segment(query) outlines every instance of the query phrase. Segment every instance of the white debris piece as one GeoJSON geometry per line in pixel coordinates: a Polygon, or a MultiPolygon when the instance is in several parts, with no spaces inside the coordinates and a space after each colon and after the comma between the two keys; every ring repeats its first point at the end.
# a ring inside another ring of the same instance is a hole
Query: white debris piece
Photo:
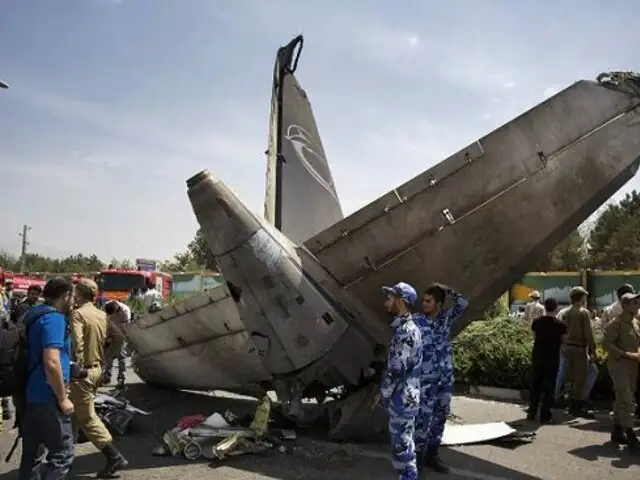
{"type": "Polygon", "coordinates": [[[219,429],[224,428],[228,428],[232,426],[227,422],[223,416],[216,412],[205,419],[203,423],[200,426],[219,429]]]}
{"type": "Polygon", "coordinates": [[[448,422],[445,426],[442,438],[442,445],[450,446],[481,443],[506,437],[515,434],[516,430],[504,422],[499,422],[479,424],[471,424],[461,425],[448,422]]]}

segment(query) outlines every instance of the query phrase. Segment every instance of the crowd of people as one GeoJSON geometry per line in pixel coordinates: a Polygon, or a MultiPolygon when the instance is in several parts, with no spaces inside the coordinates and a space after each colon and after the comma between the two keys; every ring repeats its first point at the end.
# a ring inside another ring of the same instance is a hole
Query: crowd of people
{"type": "MultiPolygon", "coordinates": [[[[588,338],[594,338],[593,344],[603,343],[604,337],[604,327],[623,312],[621,298],[623,294],[636,292],[632,285],[624,284],[617,289],[615,301],[603,309],[599,314],[593,310],[590,311],[591,321],[585,328],[588,338]]],[[[587,371],[578,372],[578,378],[570,383],[580,385],[584,384],[581,395],[579,400],[583,411],[590,405],[591,396],[599,374],[599,369],[595,360],[595,347],[592,346],[594,353],[587,357],[587,371]]],[[[535,319],[544,316],[546,311],[539,291],[534,290],[530,295],[532,300],[526,305],[523,320],[531,325],[535,319]]],[[[554,398],[554,404],[562,404],[562,390],[567,381],[567,364],[565,355],[560,354],[555,383],[554,398]]],[[[637,407],[635,413],[636,417],[640,418],[640,374],[637,379],[636,392],[636,403],[637,407]]],[[[557,311],[557,318],[563,319],[564,315],[571,308],[567,307],[557,311]]],[[[572,292],[581,292],[585,299],[588,294],[583,287],[575,287],[572,292]]]]}
{"type": "MultiPolygon", "coordinates": [[[[111,378],[111,362],[123,356],[124,344],[123,326],[132,320],[131,308],[118,301],[100,302],[98,285],[91,279],[80,279],[75,285],[62,278],[53,278],[42,288],[33,286],[22,301],[11,306],[11,288],[6,285],[1,297],[3,322],[25,325],[28,357],[24,401],[15,403],[23,445],[19,480],[30,480],[34,471],[47,472],[42,478],[65,478],[73,463],[75,441],[80,430],[106,456],[106,464],[97,478],[108,478],[129,464],[114,445],[112,436],[96,413],[93,402],[98,388],[111,378]]],[[[454,382],[452,348],[450,341],[451,327],[468,308],[468,299],[443,284],[432,284],[422,295],[420,312],[413,312],[419,296],[411,285],[401,282],[391,287],[382,287],[386,298],[384,306],[393,317],[391,324],[392,336],[383,373],[380,378],[380,389],[372,407],[382,406],[388,411],[393,465],[401,480],[418,480],[425,466],[439,473],[449,472],[438,453],[446,420],[449,414],[454,382]],[[444,308],[447,299],[453,299],[453,307],[444,308]]],[[[592,329],[590,312],[585,308],[588,293],[583,287],[574,287],[570,294],[571,305],[559,311],[555,298],[546,298],[542,304],[536,291],[526,311],[533,312],[531,326],[534,336],[532,358],[533,374],[527,418],[545,424],[554,423],[552,408],[566,379],[571,383],[569,413],[578,416],[590,416],[585,403],[593,386],[590,365],[595,364],[596,344],[592,329]]],[[[615,394],[611,440],[636,452],[640,444],[633,430],[634,402],[640,404],[635,398],[640,358],[640,295],[629,284],[618,288],[616,302],[605,309],[602,316],[603,336],[602,344],[608,354],[608,368],[615,394]]],[[[151,285],[149,295],[132,293],[130,300],[139,300],[150,309],[160,300],[151,285]]],[[[120,363],[118,382],[123,383],[126,363],[120,363]]],[[[9,418],[8,399],[3,399],[3,418],[9,418]]]]}
{"type": "MultiPolygon", "coordinates": [[[[383,405],[388,411],[393,465],[401,480],[417,480],[426,466],[439,473],[446,473],[450,470],[440,459],[438,452],[446,419],[449,413],[454,379],[450,329],[468,307],[467,300],[448,286],[433,284],[423,294],[420,313],[412,313],[419,296],[412,286],[402,282],[382,289],[386,296],[385,308],[394,316],[391,325],[393,333],[385,369],[380,381],[380,392],[374,401],[374,406],[383,405]],[[443,308],[448,296],[454,300],[453,308],[443,308]]],[[[598,373],[595,361],[596,343],[591,323],[591,312],[586,309],[588,292],[578,285],[570,291],[571,306],[559,310],[557,300],[549,297],[541,304],[539,292],[532,293],[533,300],[526,309],[534,336],[532,355],[532,381],[527,419],[545,424],[555,423],[552,412],[566,380],[570,383],[568,413],[574,416],[593,417],[587,402],[598,373]]],[[[601,320],[603,329],[602,344],[608,355],[607,363],[615,393],[611,442],[625,446],[633,453],[640,453],[640,443],[633,429],[635,415],[640,416],[640,401],[637,388],[640,358],[640,293],[636,293],[631,285],[623,285],[617,290],[617,301],[604,309],[601,320]]]]}
{"type": "MultiPolygon", "coordinates": [[[[586,308],[588,293],[583,287],[577,286],[570,291],[570,306],[558,311],[558,302],[553,298],[548,298],[540,305],[539,292],[533,292],[534,299],[527,307],[538,315],[532,320],[531,327],[534,333],[533,360],[533,379],[530,395],[530,403],[527,418],[533,421],[539,413],[541,423],[554,423],[551,409],[558,400],[560,391],[566,379],[570,381],[568,414],[591,418],[594,414],[586,408],[588,398],[598,372],[596,362],[596,342],[592,327],[591,312],[586,308]]],[[[625,284],[618,288],[616,301],[604,309],[599,322],[602,328],[602,346],[607,354],[607,365],[614,389],[613,423],[611,433],[611,441],[616,444],[625,445],[633,452],[640,452],[640,443],[633,430],[634,416],[640,417],[640,381],[638,365],[640,361],[640,325],[639,318],[640,296],[631,285],[625,284]]]]}
{"type": "MultiPolygon", "coordinates": [[[[125,339],[122,327],[132,321],[132,312],[127,304],[115,300],[105,301],[96,282],[88,278],[81,278],[75,282],[62,278],[52,278],[44,287],[30,286],[25,297],[18,301],[12,293],[12,283],[7,281],[0,291],[0,318],[5,332],[11,328],[22,329],[26,345],[24,392],[13,395],[16,419],[23,445],[19,473],[19,480],[29,480],[33,478],[65,478],[74,460],[74,447],[80,432],[106,456],[106,464],[96,478],[110,478],[118,471],[127,467],[129,463],[114,445],[111,434],[95,411],[94,401],[98,388],[110,382],[113,361],[118,360],[118,387],[124,386],[126,368],[125,339]]],[[[161,297],[153,285],[147,285],[143,292],[131,292],[129,300],[151,310],[161,302],[161,297]]],[[[2,398],[3,420],[11,419],[10,398],[2,398]]]]}

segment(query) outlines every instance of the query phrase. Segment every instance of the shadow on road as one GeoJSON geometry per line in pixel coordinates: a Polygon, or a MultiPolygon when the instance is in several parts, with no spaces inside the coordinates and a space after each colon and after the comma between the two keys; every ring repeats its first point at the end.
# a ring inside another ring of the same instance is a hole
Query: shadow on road
{"type": "Polygon", "coordinates": [[[607,442],[603,444],[599,444],[578,448],[568,451],[569,454],[576,456],[585,460],[594,462],[603,459],[611,459],[611,467],[622,469],[640,465],[640,457],[630,453],[625,449],[611,442],[607,442]]]}

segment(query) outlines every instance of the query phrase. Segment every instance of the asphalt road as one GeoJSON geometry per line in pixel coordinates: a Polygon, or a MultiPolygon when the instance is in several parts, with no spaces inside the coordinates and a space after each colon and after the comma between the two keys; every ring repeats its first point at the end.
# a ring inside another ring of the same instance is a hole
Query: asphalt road
{"type": "MultiPolygon", "coordinates": [[[[137,417],[133,433],[117,440],[117,445],[130,460],[131,468],[120,475],[123,480],[184,480],[197,478],[241,480],[248,479],[316,480],[391,479],[396,478],[391,468],[386,445],[336,445],[316,439],[300,437],[294,444],[293,452],[282,454],[275,450],[260,455],[237,457],[211,468],[207,462],[191,462],[179,459],[151,456],[151,450],[158,436],[184,415],[200,413],[207,415],[216,411],[222,413],[227,409],[241,415],[253,411],[256,402],[228,394],[207,395],[184,392],[168,392],[133,383],[126,394],[135,406],[152,411],[150,417],[137,417]]],[[[442,458],[455,469],[454,474],[446,477],[486,480],[523,480],[534,479],[557,480],[574,477],[583,480],[601,480],[614,477],[619,480],[640,478],[640,460],[617,450],[608,443],[609,412],[603,412],[594,420],[580,420],[539,428],[534,442],[517,445],[479,445],[443,449],[442,458]]],[[[466,423],[481,423],[497,421],[516,422],[524,417],[522,406],[461,397],[456,397],[453,406],[454,413],[466,423]]],[[[80,445],[71,478],[92,478],[104,461],[91,445],[80,445]]],[[[0,465],[0,480],[8,480],[17,478],[15,467],[20,454],[19,449],[11,463],[0,465]]],[[[13,440],[13,431],[0,433],[0,452],[7,452],[13,440]]],[[[520,421],[516,425],[522,429],[532,429],[535,425],[520,421]]],[[[427,478],[439,478],[434,473],[427,478]]]]}

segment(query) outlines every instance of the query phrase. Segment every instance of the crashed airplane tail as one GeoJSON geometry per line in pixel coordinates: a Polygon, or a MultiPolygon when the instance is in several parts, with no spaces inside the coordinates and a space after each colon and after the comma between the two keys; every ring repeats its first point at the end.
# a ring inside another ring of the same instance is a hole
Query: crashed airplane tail
{"type": "MultiPolygon", "coordinates": [[[[302,397],[324,398],[332,387],[343,385],[352,393],[373,357],[374,346],[389,339],[388,319],[383,309],[380,287],[404,280],[421,290],[434,280],[447,283],[468,296],[471,304],[465,318],[454,327],[458,333],[637,172],[640,152],[640,86],[636,75],[616,73],[600,77],[597,82],[580,81],[344,219],[306,95],[295,79],[299,38],[279,50],[274,77],[265,214],[266,220],[252,213],[223,182],[204,170],[187,181],[189,199],[208,244],[229,284],[149,315],[127,328],[127,337],[138,349],[141,376],[146,380],[177,388],[256,390],[271,382],[284,405],[292,406],[302,397]]],[[[337,432],[350,420],[366,429],[372,427],[366,389],[360,389],[338,406],[331,417],[337,432]]]]}
{"type": "Polygon", "coordinates": [[[454,330],[454,335],[483,313],[494,301],[632,177],[638,169],[640,150],[640,83],[636,75],[620,72],[600,75],[597,82],[579,81],[399,187],[304,243],[343,289],[368,306],[379,304],[379,287],[403,280],[422,290],[432,281],[446,282],[470,298],[470,309],[454,330]]]}
{"type": "Polygon", "coordinates": [[[265,218],[296,244],[299,244],[344,218],[336,189],[307,94],[296,80],[295,73],[303,45],[303,36],[298,36],[287,45],[278,50],[274,71],[271,106],[265,202],[265,218]]]}

